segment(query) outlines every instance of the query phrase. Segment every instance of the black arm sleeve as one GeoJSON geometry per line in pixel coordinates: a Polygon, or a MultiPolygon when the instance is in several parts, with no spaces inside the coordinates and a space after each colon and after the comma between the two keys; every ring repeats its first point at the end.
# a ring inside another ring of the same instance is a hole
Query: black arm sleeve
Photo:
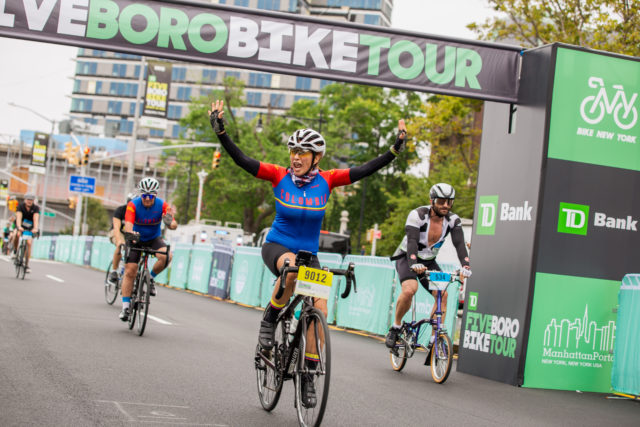
{"type": "Polygon", "coordinates": [[[226,132],[217,135],[219,140],[224,148],[236,164],[254,176],[256,177],[260,166],[260,162],[244,154],[231,139],[226,132]]]}
{"type": "Polygon", "coordinates": [[[362,165],[350,168],[349,171],[349,177],[352,183],[357,181],[372,174],[390,163],[396,158],[390,151],[388,151],[380,156],[362,165]]]}
{"type": "Polygon", "coordinates": [[[420,229],[413,226],[407,225],[405,228],[407,239],[407,259],[410,266],[416,263],[417,261],[418,247],[418,243],[420,235],[420,229]]]}
{"type": "Polygon", "coordinates": [[[468,255],[466,245],[464,239],[464,234],[461,226],[457,226],[452,229],[451,234],[452,242],[456,249],[457,254],[460,262],[462,266],[469,266],[468,255]]]}

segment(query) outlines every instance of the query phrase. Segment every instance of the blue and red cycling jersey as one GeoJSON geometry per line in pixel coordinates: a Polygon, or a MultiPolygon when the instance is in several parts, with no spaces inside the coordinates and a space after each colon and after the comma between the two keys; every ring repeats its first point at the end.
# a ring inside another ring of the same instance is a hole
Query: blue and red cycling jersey
{"type": "Polygon", "coordinates": [[[326,207],[332,190],[336,187],[346,185],[351,183],[348,169],[337,169],[319,172],[312,181],[301,187],[295,185],[287,169],[273,164],[261,162],[256,177],[271,181],[276,202],[276,216],[271,229],[266,237],[266,241],[281,244],[296,254],[299,250],[305,250],[316,254],[319,246],[319,236],[326,207]]]}
{"type": "Polygon", "coordinates": [[[140,242],[147,242],[153,240],[161,235],[161,224],[163,215],[169,212],[170,206],[160,198],[156,197],[152,206],[148,208],[143,205],[141,197],[136,197],[128,203],[125,215],[125,222],[133,223],[133,231],[140,233],[140,242]]]}

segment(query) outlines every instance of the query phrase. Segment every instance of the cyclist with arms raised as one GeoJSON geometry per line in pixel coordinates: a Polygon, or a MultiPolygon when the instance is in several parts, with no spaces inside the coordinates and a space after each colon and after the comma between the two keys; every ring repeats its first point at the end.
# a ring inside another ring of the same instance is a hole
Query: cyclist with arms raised
{"type": "MultiPolygon", "coordinates": [[[[140,238],[134,243],[134,247],[149,247],[155,250],[165,250],[165,254],[155,254],[158,260],[154,265],[150,274],[151,278],[150,295],[156,296],[154,279],[168,265],[166,253],[166,244],[161,237],[161,221],[171,230],[177,229],[177,223],[173,216],[171,206],[156,196],[160,185],[156,179],[148,177],[141,180],[138,186],[139,196],[132,199],[127,205],[125,216],[124,232],[131,233],[136,232],[140,238]]],[[[129,309],[133,284],[137,271],[137,265],[141,255],[140,251],[129,251],[125,266],[125,272],[122,284],[122,295],[123,309],[119,316],[122,321],[129,321],[129,309]]]]}
{"type": "Polygon", "coordinates": [[[134,197],[134,193],[129,193],[127,196],[126,203],[116,208],[112,217],[111,233],[110,240],[116,247],[113,255],[111,272],[109,274],[109,281],[112,285],[116,285],[119,277],[117,271],[121,258],[121,245],[125,245],[125,240],[122,231],[124,230],[125,222],[125,215],[128,204],[134,197]]]}
{"type": "MultiPolygon", "coordinates": [[[[24,201],[17,206],[16,213],[16,223],[18,232],[14,236],[14,240],[13,244],[14,250],[16,252],[19,245],[19,240],[22,234],[25,230],[30,231],[34,236],[38,231],[40,207],[35,204],[35,196],[32,194],[26,194],[24,200],[24,201]]],[[[25,262],[26,273],[30,273],[29,263],[32,244],[32,239],[27,239],[27,249],[24,262],[25,262]]]]}
{"type": "MultiPolygon", "coordinates": [[[[334,188],[350,184],[372,174],[390,163],[403,148],[406,137],[406,128],[403,120],[398,121],[399,136],[389,151],[363,165],[347,169],[320,170],[317,165],[325,154],[326,142],[319,133],[311,129],[299,129],[290,136],[287,143],[290,154],[290,164],[288,168],[259,161],[245,155],[230,138],[224,129],[223,114],[223,101],[215,101],[209,114],[211,124],[221,143],[235,163],[254,176],[271,182],[276,201],[276,216],[262,248],[263,261],[276,277],[288,258],[291,267],[295,265],[296,252],[303,250],[313,253],[311,267],[321,268],[317,256],[321,226],[330,194],[334,188]]],[[[296,279],[296,274],[288,274],[283,295],[276,299],[279,282],[278,278],[269,304],[265,310],[259,333],[259,345],[266,350],[270,350],[274,344],[275,322],[280,311],[291,297],[296,279]]],[[[302,384],[303,401],[306,407],[313,407],[316,403],[315,385],[309,377],[302,384]]],[[[319,355],[308,353],[304,355],[310,368],[315,368],[319,355]]],[[[313,304],[327,316],[327,302],[323,299],[316,299],[313,304]]]]}
{"type": "MultiPolygon", "coordinates": [[[[418,207],[410,212],[407,218],[405,226],[406,235],[391,259],[396,261],[396,267],[400,280],[402,288],[396,304],[395,320],[386,337],[385,344],[388,348],[393,348],[397,340],[402,323],[402,319],[411,306],[412,299],[418,289],[417,275],[427,270],[434,271],[441,271],[435,259],[448,234],[450,234],[462,267],[461,274],[468,278],[471,274],[467,249],[465,244],[460,217],[450,211],[455,198],[455,190],[451,185],[444,183],[438,183],[431,187],[430,194],[431,205],[418,207]]],[[[446,313],[447,292],[444,292],[442,301],[443,307],[443,319],[446,313]]],[[[436,309],[435,303],[430,316],[433,316],[436,309]]],[[[434,336],[431,336],[430,346],[434,340],[434,336]]],[[[435,298],[436,291],[431,291],[435,298]]]]}

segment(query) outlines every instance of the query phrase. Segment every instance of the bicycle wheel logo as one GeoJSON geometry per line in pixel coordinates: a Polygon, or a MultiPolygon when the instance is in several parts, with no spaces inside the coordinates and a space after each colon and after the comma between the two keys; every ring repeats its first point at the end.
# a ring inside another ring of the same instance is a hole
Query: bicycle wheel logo
{"type": "Polygon", "coordinates": [[[595,125],[602,121],[605,115],[611,115],[619,129],[628,130],[636,125],[638,117],[637,109],[634,105],[639,94],[633,93],[629,100],[621,84],[612,86],[616,91],[611,100],[608,94],[604,82],[602,78],[591,76],[588,81],[588,86],[598,90],[596,94],[585,97],[581,103],[580,108],[580,113],[583,120],[591,125],[595,125]]]}

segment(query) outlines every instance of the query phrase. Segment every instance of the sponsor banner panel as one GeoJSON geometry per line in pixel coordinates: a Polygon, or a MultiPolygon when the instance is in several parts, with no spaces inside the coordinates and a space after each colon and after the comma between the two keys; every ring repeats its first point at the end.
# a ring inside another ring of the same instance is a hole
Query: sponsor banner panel
{"type": "Polygon", "coordinates": [[[142,115],[161,118],[167,118],[168,103],[172,73],[172,63],[156,61],[148,61],[148,72],[145,90],[144,103],[142,115]]]}
{"type": "Polygon", "coordinates": [[[611,392],[611,375],[613,363],[613,353],[616,336],[616,315],[613,310],[617,305],[617,299],[621,281],[606,280],[540,273],[536,275],[535,288],[526,358],[524,382],[525,387],[604,392],[611,392]]]}
{"type": "Polygon", "coordinates": [[[36,132],[34,136],[31,161],[30,165],[35,166],[42,167],[46,167],[47,154],[49,138],[49,134],[42,133],[36,132]]]}
{"type": "Polygon", "coordinates": [[[632,58],[628,59],[558,47],[552,103],[549,136],[548,157],[640,171],[640,98],[640,61],[632,58]]]}
{"type": "Polygon", "coordinates": [[[468,41],[454,40],[368,26],[314,19],[303,16],[184,1],[116,0],[87,0],[82,2],[51,0],[39,5],[30,1],[0,2],[0,35],[10,37],[110,50],[210,64],[308,76],[326,79],[508,102],[517,101],[517,80],[520,47],[468,41]]]}
{"type": "Polygon", "coordinates": [[[537,271],[548,273],[580,276],[620,281],[627,274],[638,270],[637,257],[633,256],[640,245],[639,223],[640,219],[640,173],[635,171],[553,159],[548,159],[546,171],[545,190],[539,236],[537,271]]]}

